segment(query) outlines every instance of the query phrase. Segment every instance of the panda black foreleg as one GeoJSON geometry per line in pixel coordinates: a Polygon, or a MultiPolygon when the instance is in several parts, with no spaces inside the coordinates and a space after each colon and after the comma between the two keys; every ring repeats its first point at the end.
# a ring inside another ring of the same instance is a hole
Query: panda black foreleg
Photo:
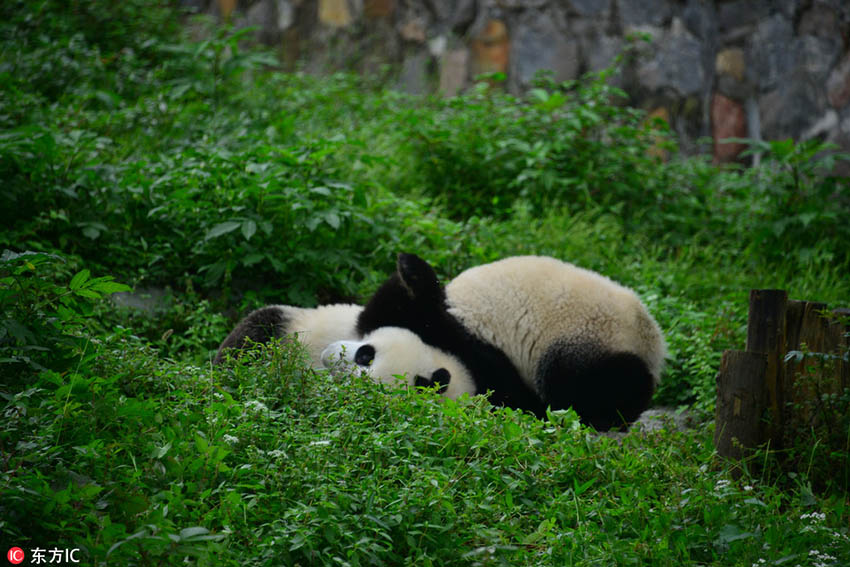
{"type": "Polygon", "coordinates": [[[654,389],[654,381],[646,363],[635,354],[626,352],[608,352],[596,345],[553,345],[542,358],[537,373],[539,386],[545,401],[553,410],[572,407],[584,423],[600,431],[624,427],[636,420],[649,405],[654,389]]]}

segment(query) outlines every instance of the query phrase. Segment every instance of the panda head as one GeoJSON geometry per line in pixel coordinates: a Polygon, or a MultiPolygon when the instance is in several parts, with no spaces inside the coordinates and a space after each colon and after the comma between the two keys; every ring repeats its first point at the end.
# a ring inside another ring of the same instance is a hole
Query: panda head
{"type": "Polygon", "coordinates": [[[376,381],[387,384],[397,384],[397,376],[405,376],[405,383],[409,386],[420,386],[429,387],[437,385],[439,393],[455,400],[464,393],[476,394],[476,387],[469,372],[458,358],[423,342],[417,335],[406,329],[395,327],[381,327],[357,341],[336,341],[322,351],[322,363],[327,368],[341,363],[344,368],[360,372],[369,376],[376,381]]]}

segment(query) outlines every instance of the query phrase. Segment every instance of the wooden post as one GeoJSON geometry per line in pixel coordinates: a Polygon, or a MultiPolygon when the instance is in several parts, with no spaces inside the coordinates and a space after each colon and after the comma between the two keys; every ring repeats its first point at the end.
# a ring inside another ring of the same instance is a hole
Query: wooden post
{"type": "Polygon", "coordinates": [[[717,396],[714,440],[718,453],[727,458],[740,459],[744,454],[744,449],[757,447],[765,441],[765,424],[763,418],[768,402],[765,374],[768,367],[767,354],[738,351],[724,351],[717,379],[717,396]]]}
{"type": "MultiPolygon", "coordinates": [[[[827,394],[840,394],[846,386],[847,365],[841,360],[836,359],[825,361],[814,358],[800,360],[792,359],[785,364],[785,373],[787,377],[785,423],[795,429],[806,428],[816,424],[820,396],[827,394]]],[[[788,308],[788,320],[786,342],[787,352],[801,350],[805,347],[808,352],[835,355],[844,352],[845,336],[845,326],[827,314],[827,305],[822,303],[799,301],[790,301],[788,308]]],[[[840,315],[841,310],[835,310],[833,314],[840,315]]]]}
{"type": "Polygon", "coordinates": [[[764,374],[765,385],[769,403],[770,423],[762,442],[770,439],[775,447],[782,447],[784,396],[785,383],[784,376],[785,335],[786,331],[787,292],[783,290],[766,289],[764,290],[751,290],[750,296],[746,350],[751,353],[759,353],[766,356],[766,366],[764,374]]]}
{"type": "MultiPolygon", "coordinates": [[[[746,351],[725,351],[717,377],[717,392],[715,442],[719,455],[737,459],[745,456],[746,450],[770,442],[772,448],[780,448],[791,444],[792,439],[786,436],[819,424],[824,412],[819,410],[823,394],[839,394],[850,385],[850,364],[839,357],[848,350],[850,324],[843,324],[834,317],[824,316],[825,304],[805,301],[789,301],[784,290],[751,290],[746,351]],[[802,349],[804,343],[810,352],[834,355],[824,363],[824,357],[784,361],[788,352],[802,349]],[[812,365],[818,366],[814,371],[809,371],[812,365]]],[[[840,309],[832,312],[837,316],[850,316],[850,310],[840,309]]]]}

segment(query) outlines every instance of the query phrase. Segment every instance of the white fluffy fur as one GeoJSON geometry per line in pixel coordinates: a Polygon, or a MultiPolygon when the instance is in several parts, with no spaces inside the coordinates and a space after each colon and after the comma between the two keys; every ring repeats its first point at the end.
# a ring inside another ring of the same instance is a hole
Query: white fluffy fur
{"type": "Polygon", "coordinates": [[[397,375],[406,375],[406,385],[412,386],[417,375],[430,378],[437,369],[444,368],[451,374],[450,382],[443,395],[454,400],[464,393],[476,394],[475,383],[463,364],[455,357],[443,351],[426,344],[414,333],[406,329],[395,327],[382,327],[365,336],[362,340],[346,340],[334,342],[324,349],[321,358],[324,365],[330,368],[336,363],[340,363],[352,370],[359,370],[377,381],[387,384],[397,384],[397,375]],[[360,347],[367,344],[371,345],[375,350],[374,361],[368,366],[359,366],[354,362],[355,354],[360,347]]]}
{"type": "Polygon", "coordinates": [[[445,287],[450,311],[472,332],[503,350],[517,367],[523,379],[534,388],[536,365],[548,347],[555,342],[580,343],[594,340],[612,350],[635,353],[646,362],[654,379],[658,384],[666,354],[666,345],[658,325],[634,292],[599,274],[553,258],[534,256],[516,256],[466,270],[445,287]]]}
{"type": "Polygon", "coordinates": [[[288,335],[295,334],[302,345],[306,348],[314,367],[320,366],[322,352],[329,343],[342,340],[353,340],[359,337],[356,331],[357,318],[363,308],[359,305],[347,304],[333,304],[310,308],[303,308],[285,305],[273,306],[278,308],[285,314],[287,321],[285,332],[288,335]]]}

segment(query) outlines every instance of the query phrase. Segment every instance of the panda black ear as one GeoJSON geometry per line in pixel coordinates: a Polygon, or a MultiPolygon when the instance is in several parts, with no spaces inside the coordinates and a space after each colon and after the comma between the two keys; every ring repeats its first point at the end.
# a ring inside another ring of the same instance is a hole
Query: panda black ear
{"type": "Polygon", "coordinates": [[[446,391],[451,380],[451,375],[449,371],[444,368],[440,368],[433,373],[431,379],[432,384],[439,384],[438,392],[442,394],[446,391]]]}
{"type": "Polygon", "coordinates": [[[427,378],[420,375],[416,375],[414,381],[414,386],[428,388],[438,384],[438,393],[442,394],[446,391],[450,382],[451,378],[449,371],[444,368],[441,368],[432,373],[431,377],[427,378]]]}
{"type": "Polygon", "coordinates": [[[401,282],[411,297],[417,299],[439,299],[442,291],[434,269],[424,260],[414,254],[400,253],[397,260],[397,272],[401,282]]]}

